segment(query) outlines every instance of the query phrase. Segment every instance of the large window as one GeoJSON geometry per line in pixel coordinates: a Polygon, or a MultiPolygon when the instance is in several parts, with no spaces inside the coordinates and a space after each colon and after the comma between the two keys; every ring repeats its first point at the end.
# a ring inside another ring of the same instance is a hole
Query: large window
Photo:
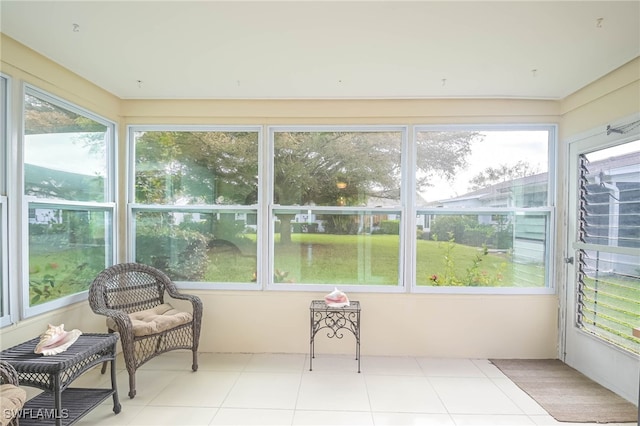
{"type": "Polygon", "coordinates": [[[132,127],[130,133],[133,163],[130,212],[131,216],[132,253],[136,261],[152,265],[162,270],[177,281],[227,283],[237,287],[243,283],[255,287],[258,273],[258,227],[261,222],[258,218],[259,128],[167,129],[132,127]]]}
{"type": "Polygon", "coordinates": [[[403,128],[322,128],[316,129],[272,128],[270,136],[273,146],[273,158],[272,189],[273,205],[271,212],[273,243],[272,284],[323,284],[340,285],[342,289],[354,285],[399,286],[402,282],[401,254],[402,250],[402,157],[407,131],[403,128]]]}
{"type": "Polygon", "coordinates": [[[158,267],[177,281],[205,287],[215,283],[216,287],[326,290],[336,286],[347,291],[464,291],[549,292],[554,192],[553,158],[555,138],[554,126],[488,128],[416,126],[410,136],[406,126],[283,126],[270,126],[264,146],[261,142],[261,127],[183,127],[131,126],[129,134],[132,161],[129,214],[131,259],[158,267]]]}
{"type": "Polygon", "coordinates": [[[25,274],[29,285],[24,287],[24,304],[27,316],[80,299],[85,292],[96,275],[114,262],[114,219],[115,215],[113,165],[115,142],[114,124],[31,87],[26,87],[24,101],[24,126],[23,145],[24,167],[24,193],[27,209],[22,213],[29,230],[25,238],[27,250],[25,274]]]}
{"type": "Polygon", "coordinates": [[[477,128],[465,129],[439,129],[418,127],[415,134],[416,162],[416,214],[417,228],[415,285],[419,288],[438,288],[473,287],[544,288],[549,286],[549,277],[553,204],[553,175],[549,162],[554,146],[553,127],[503,130],[477,128]]]}

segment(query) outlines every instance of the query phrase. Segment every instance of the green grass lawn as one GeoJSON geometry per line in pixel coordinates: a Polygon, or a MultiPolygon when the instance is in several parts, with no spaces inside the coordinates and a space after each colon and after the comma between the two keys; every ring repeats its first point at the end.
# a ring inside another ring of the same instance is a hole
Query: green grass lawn
{"type": "MultiPolygon", "coordinates": [[[[394,235],[341,235],[319,234],[292,234],[292,244],[281,244],[277,242],[275,246],[275,269],[288,272],[287,279],[300,283],[359,284],[397,285],[399,273],[399,237],[394,235]]],[[[484,253],[482,249],[463,245],[425,240],[417,240],[417,269],[418,285],[478,285],[536,287],[544,286],[544,265],[520,265],[512,263],[508,255],[504,253],[484,253]],[[468,281],[469,277],[476,277],[476,282],[468,281]],[[434,282],[433,276],[439,277],[434,282]]]]}

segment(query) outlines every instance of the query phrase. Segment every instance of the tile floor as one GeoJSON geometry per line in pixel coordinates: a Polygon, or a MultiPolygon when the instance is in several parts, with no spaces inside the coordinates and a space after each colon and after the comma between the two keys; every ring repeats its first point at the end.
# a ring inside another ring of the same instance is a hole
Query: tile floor
{"type": "MultiPolygon", "coordinates": [[[[364,356],[362,360],[362,374],[357,373],[357,363],[352,357],[317,354],[310,373],[308,354],[230,354],[202,353],[199,357],[199,370],[195,374],[190,370],[191,354],[186,351],[166,353],[145,364],[137,373],[137,397],[128,399],[128,377],[121,357],[117,361],[117,379],[122,411],[116,416],[112,411],[112,400],[108,399],[80,421],[80,425],[391,425],[578,425],[578,423],[558,423],[487,360],[451,359],[437,359],[416,357],[386,357],[364,356]]],[[[72,387],[108,386],[109,375],[101,375],[95,367],[76,380],[72,387]]],[[[622,423],[608,426],[630,426],[638,423],[622,423]]]]}

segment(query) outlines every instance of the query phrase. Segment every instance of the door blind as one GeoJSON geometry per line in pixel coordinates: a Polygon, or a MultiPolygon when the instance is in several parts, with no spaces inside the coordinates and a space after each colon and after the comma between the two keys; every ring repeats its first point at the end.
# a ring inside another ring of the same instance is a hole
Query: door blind
{"type": "Polygon", "coordinates": [[[632,336],[633,327],[640,327],[640,152],[633,152],[589,162],[588,154],[579,156],[578,228],[576,260],[577,264],[577,324],[584,330],[620,347],[635,353],[640,353],[640,340],[632,336]]]}

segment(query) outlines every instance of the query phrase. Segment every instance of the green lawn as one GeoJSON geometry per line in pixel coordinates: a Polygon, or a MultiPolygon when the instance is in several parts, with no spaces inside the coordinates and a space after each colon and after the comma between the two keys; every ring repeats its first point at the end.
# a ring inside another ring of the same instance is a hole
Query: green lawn
{"type": "MultiPolygon", "coordinates": [[[[288,280],[300,283],[365,284],[396,285],[399,273],[399,237],[392,235],[340,235],[318,234],[292,234],[292,244],[275,243],[275,268],[279,271],[286,271],[288,280]]],[[[417,269],[418,285],[476,285],[537,287],[544,286],[544,265],[529,265],[513,264],[506,253],[484,253],[483,249],[445,242],[417,240],[417,269]]]]}

